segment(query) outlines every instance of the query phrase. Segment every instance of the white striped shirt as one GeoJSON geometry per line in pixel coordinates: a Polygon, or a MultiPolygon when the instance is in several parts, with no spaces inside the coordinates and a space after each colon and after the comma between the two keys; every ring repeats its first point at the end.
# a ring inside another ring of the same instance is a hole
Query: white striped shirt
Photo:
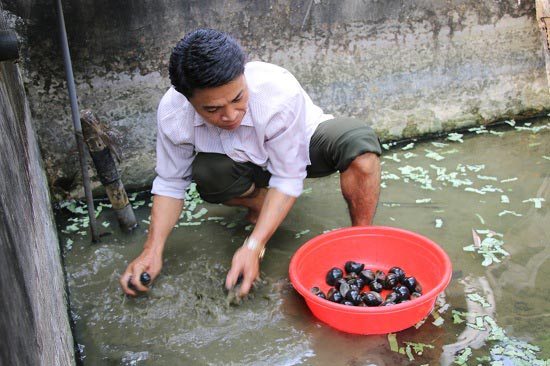
{"type": "Polygon", "coordinates": [[[152,193],[181,199],[185,198],[185,189],[191,182],[192,171],[191,164],[196,153],[201,152],[221,153],[226,155],[236,162],[251,162],[267,170],[272,174],[269,185],[286,194],[296,197],[301,194],[306,173],[306,167],[309,163],[309,141],[319,123],[334,118],[316,106],[291,73],[276,65],[255,61],[246,64],[244,73],[248,88],[249,97],[246,112],[240,126],[233,130],[224,130],[210,124],[198,114],[184,96],[171,87],[162,98],[158,108],[157,117],[158,129],[156,155],[156,177],[153,182],[152,193]]]}

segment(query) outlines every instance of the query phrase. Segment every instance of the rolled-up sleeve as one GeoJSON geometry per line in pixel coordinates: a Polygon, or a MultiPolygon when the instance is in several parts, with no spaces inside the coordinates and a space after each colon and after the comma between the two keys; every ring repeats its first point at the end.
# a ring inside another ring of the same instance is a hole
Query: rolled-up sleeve
{"type": "Polygon", "coordinates": [[[290,196],[297,197],[302,193],[303,187],[303,181],[307,176],[306,167],[310,163],[309,156],[309,140],[306,132],[304,100],[302,94],[298,93],[287,101],[287,105],[276,115],[272,119],[266,127],[266,148],[269,158],[267,166],[268,171],[272,174],[269,185],[290,196]]]}
{"type": "Polygon", "coordinates": [[[177,114],[171,114],[167,116],[162,116],[162,108],[159,106],[158,118],[158,129],[156,147],[156,166],[155,170],[157,175],[153,182],[151,193],[181,199],[185,199],[185,190],[191,182],[192,168],[192,163],[194,156],[194,146],[189,143],[180,142],[183,131],[179,125],[174,119],[177,114]]]}

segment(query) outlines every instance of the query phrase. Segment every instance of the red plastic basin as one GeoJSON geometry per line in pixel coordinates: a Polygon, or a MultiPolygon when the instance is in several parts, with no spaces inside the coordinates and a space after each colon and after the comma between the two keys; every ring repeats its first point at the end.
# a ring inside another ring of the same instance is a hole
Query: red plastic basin
{"type": "Polygon", "coordinates": [[[432,310],[437,297],[451,281],[452,266],[448,256],[441,247],[431,240],[416,233],[401,229],[379,226],[369,227],[351,227],[328,232],[312,239],[299,248],[290,261],[289,272],[290,279],[296,291],[302,295],[313,315],[330,326],[345,332],[359,334],[382,334],[395,332],[411,327],[426,317],[432,310]],[[411,301],[391,306],[369,307],[349,306],[332,302],[314,295],[310,289],[316,285],[326,293],[330,287],[325,281],[326,272],[333,267],[344,268],[344,263],[350,260],[363,263],[367,269],[388,271],[391,267],[399,266],[410,276],[415,276],[422,286],[424,295],[411,301]]]}

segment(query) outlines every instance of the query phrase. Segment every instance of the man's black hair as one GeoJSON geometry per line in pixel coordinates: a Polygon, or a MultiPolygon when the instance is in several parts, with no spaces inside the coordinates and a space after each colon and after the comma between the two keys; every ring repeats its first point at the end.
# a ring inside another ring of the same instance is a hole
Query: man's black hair
{"type": "Polygon", "coordinates": [[[244,67],[246,60],[246,55],[238,42],[227,34],[211,29],[197,29],[187,34],[177,44],[173,50],[170,58],[169,71],[170,80],[175,89],[189,99],[197,89],[221,86],[235,79],[244,73],[244,67]]]}

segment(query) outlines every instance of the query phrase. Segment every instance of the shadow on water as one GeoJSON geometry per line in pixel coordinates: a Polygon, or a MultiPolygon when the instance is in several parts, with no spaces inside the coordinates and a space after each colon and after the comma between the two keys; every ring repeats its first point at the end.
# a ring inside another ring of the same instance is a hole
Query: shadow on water
{"type": "Polygon", "coordinates": [[[439,243],[449,255],[453,264],[453,279],[433,311],[423,323],[393,335],[359,336],[339,332],[316,320],[288,281],[288,264],[295,250],[306,241],[328,230],[349,226],[347,210],[340,193],[338,175],[306,181],[306,190],[269,244],[267,257],[262,264],[263,281],[250,298],[238,306],[230,306],[222,286],[234,251],[252,229],[245,221],[245,212],[239,209],[201,203],[197,196],[192,196],[165,249],[163,271],[150,292],[135,298],[125,298],[118,285],[118,280],[128,262],[138,255],[145,239],[149,212],[149,198],[134,197],[133,202],[141,227],[131,235],[119,234],[111,211],[106,206],[98,217],[105,230],[114,232],[97,245],[91,245],[85,235],[85,219],[77,205],[64,207],[75,212],[69,220],[58,213],[58,224],[61,232],[78,342],[86,365],[444,365],[458,364],[541,365],[550,355],[548,292],[550,271],[549,219],[550,185],[550,125],[546,119],[530,124],[491,129],[477,128],[464,135],[454,133],[436,140],[388,146],[383,156],[383,186],[375,224],[398,227],[417,232],[439,243]],[[474,246],[473,231],[482,245],[481,251],[474,246]]]}

